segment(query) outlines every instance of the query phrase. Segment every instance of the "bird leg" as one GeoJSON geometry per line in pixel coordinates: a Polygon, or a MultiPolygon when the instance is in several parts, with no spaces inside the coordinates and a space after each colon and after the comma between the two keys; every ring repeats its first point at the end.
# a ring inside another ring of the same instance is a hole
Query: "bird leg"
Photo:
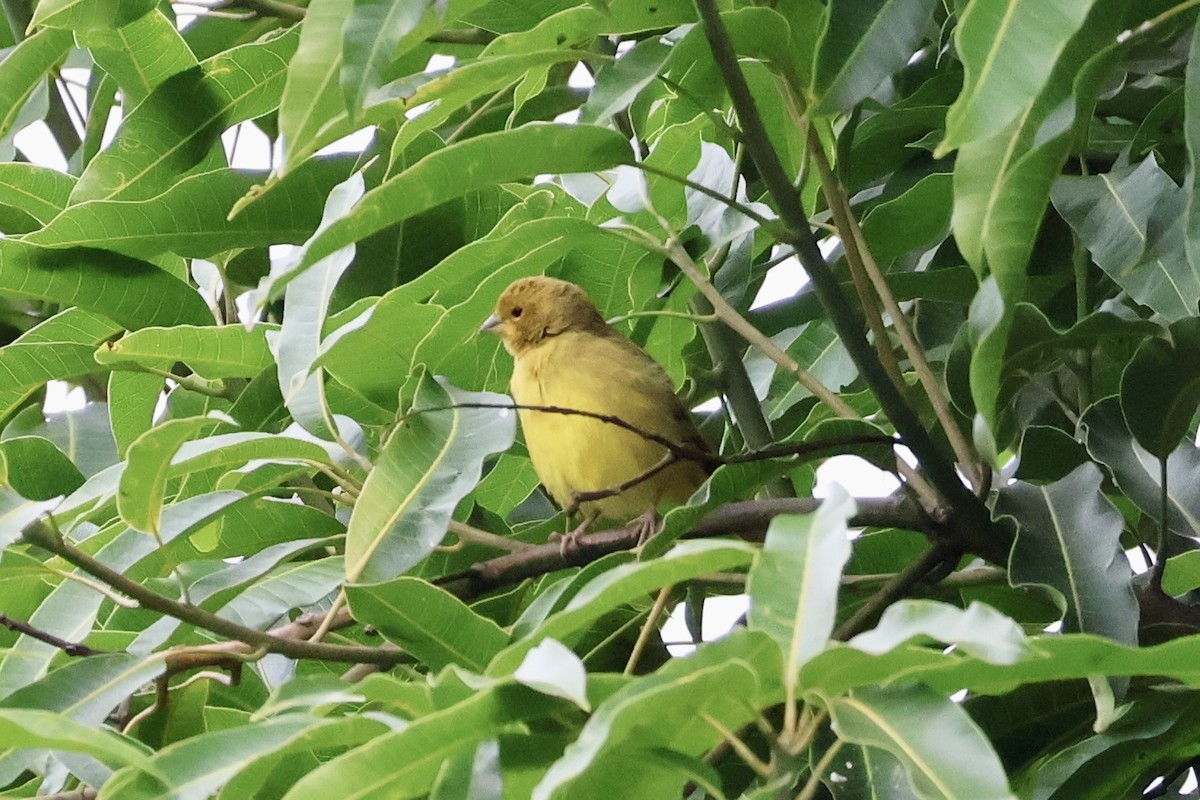
{"type": "Polygon", "coordinates": [[[599,516],[599,511],[592,511],[584,515],[581,523],[573,530],[565,534],[551,533],[551,540],[558,539],[560,544],[560,553],[569,563],[580,550],[579,539],[588,532],[590,526],[599,516]]]}

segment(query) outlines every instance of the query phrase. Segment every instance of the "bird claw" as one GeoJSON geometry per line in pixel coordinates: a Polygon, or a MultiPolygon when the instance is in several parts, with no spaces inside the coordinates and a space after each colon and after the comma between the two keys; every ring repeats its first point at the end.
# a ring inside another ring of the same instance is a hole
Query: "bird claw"
{"type": "Polygon", "coordinates": [[[560,554],[568,563],[572,563],[582,550],[580,540],[588,531],[595,517],[589,515],[577,527],[568,533],[562,534],[555,532],[551,534],[550,539],[559,541],[560,554]]]}
{"type": "Polygon", "coordinates": [[[662,523],[662,520],[655,508],[651,507],[636,520],[635,524],[638,535],[637,540],[637,546],[640,547],[644,545],[660,531],[662,523]]]}

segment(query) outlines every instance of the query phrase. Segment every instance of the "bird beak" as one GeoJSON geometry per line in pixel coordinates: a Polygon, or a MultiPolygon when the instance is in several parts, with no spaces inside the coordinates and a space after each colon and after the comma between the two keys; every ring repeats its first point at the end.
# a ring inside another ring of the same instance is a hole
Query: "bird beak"
{"type": "Polygon", "coordinates": [[[491,314],[484,322],[480,328],[480,331],[495,333],[501,324],[501,321],[496,314],[491,314]]]}

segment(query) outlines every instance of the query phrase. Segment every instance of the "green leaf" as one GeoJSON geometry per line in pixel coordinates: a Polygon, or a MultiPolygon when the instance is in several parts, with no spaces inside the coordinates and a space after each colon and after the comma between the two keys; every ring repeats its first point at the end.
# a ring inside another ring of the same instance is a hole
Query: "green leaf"
{"type": "Polygon", "coordinates": [[[0,163],[0,206],[7,206],[22,211],[43,225],[59,214],[66,205],[75,181],[72,176],[47,168],[25,163],[0,163]]]}
{"type": "Polygon", "coordinates": [[[352,786],[359,798],[379,797],[394,800],[426,796],[445,760],[469,746],[494,737],[509,726],[547,714],[558,705],[554,701],[538,702],[541,696],[524,687],[510,686],[490,686],[473,693],[450,707],[423,715],[405,727],[378,736],[368,743],[322,764],[307,774],[284,795],[285,800],[325,800],[331,797],[346,797],[346,786],[352,786]]]}
{"type": "Polygon", "coordinates": [[[483,672],[489,661],[507,644],[507,636],[495,623],[475,613],[456,597],[424,580],[404,576],[384,583],[346,586],[347,598],[356,621],[373,626],[388,639],[436,671],[453,664],[477,672],[483,672]]]}
{"type": "Polygon", "coordinates": [[[75,31],[80,46],[87,48],[95,61],[119,85],[128,108],[133,108],[150,95],[154,88],[170,77],[196,66],[198,62],[171,18],[150,3],[152,10],[131,23],[118,28],[102,27],[87,31],[75,31]]]}
{"type": "Polygon", "coordinates": [[[165,252],[191,257],[208,258],[235,248],[251,248],[283,243],[299,244],[311,235],[320,221],[321,202],[352,167],[353,159],[335,158],[314,159],[276,183],[264,197],[229,219],[230,209],[267,179],[268,172],[220,169],[180,179],[159,195],[142,200],[110,199],[77,202],[42,229],[23,238],[28,243],[57,248],[97,247],[147,259],[165,252]]]}
{"type": "Polygon", "coordinates": [[[333,134],[326,135],[322,132],[331,125],[337,115],[346,115],[343,97],[339,89],[338,79],[342,66],[342,25],[353,9],[352,0],[313,0],[307,7],[296,52],[289,62],[279,108],[279,127],[285,146],[284,170],[293,169],[324,144],[353,131],[345,123],[333,134]]]}
{"type": "Polygon", "coordinates": [[[1064,630],[1095,633],[1128,643],[1137,642],[1138,606],[1131,586],[1132,572],[1119,541],[1125,524],[1121,513],[1101,492],[1102,476],[1096,465],[1087,462],[1053,485],[1041,486],[1015,482],[1003,488],[995,508],[996,517],[1012,517],[1019,525],[1009,567],[1012,585],[1045,585],[1061,593],[1065,604],[1064,630]]]}
{"type": "Polygon", "coordinates": [[[11,708],[0,710],[0,747],[5,749],[32,748],[56,750],[89,755],[114,768],[130,765],[147,770],[151,769],[147,748],[136,740],[117,733],[105,727],[81,724],[49,710],[11,708]]]}
{"type": "MultiPolygon", "coordinates": [[[[1082,420],[1087,450],[1095,460],[1107,467],[1121,491],[1141,512],[1156,521],[1162,517],[1160,466],[1157,459],[1140,446],[1129,432],[1117,398],[1112,396],[1089,407],[1082,420]]],[[[1168,477],[1168,496],[1167,527],[1174,535],[1192,539],[1200,528],[1200,449],[1187,441],[1179,443],[1167,459],[1168,477]]]]}
{"type": "Polygon", "coordinates": [[[74,377],[102,371],[91,356],[96,344],[118,332],[120,328],[98,314],[78,308],[70,308],[35,326],[11,343],[0,348],[0,418],[7,418],[36,390],[50,380],[74,377]]]}
{"type": "Polygon", "coordinates": [[[909,686],[859,690],[830,704],[830,713],[839,736],[849,741],[886,750],[901,761],[916,794],[924,800],[952,800],[956,798],[986,798],[990,800],[1014,800],[1002,764],[985,736],[958,704],[921,686],[909,686]]]}
{"type": "Polygon", "coordinates": [[[763,548],[748,574],[747,589],[750,596],[749,627],[769,634],[781,648],[785,664],[785,683],[790,697],[794,697],[795,681],[804,662],[825,648],[832,633],[837,613],[837,598],[842,569],[851,555],[847,521],[855,511],[855,503],[839,486],[835,486],[829,497],[823,501],[816,512],[808,515],[778,515],[770,523],[763,548]]]}
{"type": "Polygon", "coordinates": [[[1200,319],[1193,317],[1177,321],[1169,327],[1164,338],[1150,338],[1143,342],[1123,372],[1121,379],[1121,405],[1127,425],[1139,444],[1157,458],[1164,460],[1179,446],[1200,403],[1200,319]]]}
{"type": "MultiPolygon", "coordinates": [[[[325,395],[323,371],[318,369],[313,375],[313,365],[322,352],[322,336],[334,290],[355,256],[355,246],[349,245],[318,261],[287,284],[284,300],[287,307],[304,309],[304,313],[287,315],[278,333],[269,337],[272,353],[278,366],[279,385],[284,404],[298,424],[316,435],[331,438],[326,421],[332,417],[325,395]]],[[[345,216],[363,196],[364,180],[361,172],[357,172],[329,193],[321,223],[314,238],[323,230],[345,216]]],[[[258,291],[269,295],[273,275],[268,277],[258,291]]]]}
{"type": "Polygon", "coordinates": [[[528,652],[521,664],[512,675],[515,680],[542,693],[570,700],[586,712],[592,710],[586,694],[587,672],[584,663],[569,649],[554,639],[544,639],[540,644],[528,652]]]}
{"type": "Polygon", "coordinates": [[[211,321],[212,315],[202,298],[186,283],[152,264],[114,253],[80,248],[53,250],[33,247],[17,241],[0,239],[0,290],[14,296],[41,299],[94,311],[131,330],[149,325],[202,324],[211,321]]]}
{"type": "Polygon", "coordinates": [[[974,601],[965,609],[932,600],[901,600],[887,607],[875,628],[858,635],[849,641],[850,646],[874,654],[882,654],[913,640],[924,641],[930,640],[950,644],[979,659],[998,664],[1012,664],[1031,655],[1024,633],[1015,621],[986,605],[974,601]]]}
{"type": "Polygon", "coordinates": [[[1051,80],[1052,73],[1074,35],[1082,28],[1095,0],[976,0],[968,6],[955,31],[955,44],[966,74],[962,92],[947,114],[946,135],[935,154],[941,156],[966,143],[985,138],[1006,127],[1026,111],[1051,80]],[[1038,57],[1031,62],[1030,53],[1037,53],[1038,57]]]}
{"type": "Polygon", "coordinates": [[[935,4],[933,0],[871,0],[865,4],[856,0],[835,0],[830,5],[826,29],[817,52],[813,90],[818,99],[813,108],[814,114],[830,114],[848,111],[875,91],[881,83],[906,65],[922,41],[935,4]]]}
{"type": "Polygon", "coordinates": [[[138,800],[167,797],[186,798],[208,798],[240,771],[268,753],[287,747],[292,741],[301,738],[312,728],[336,723],[302,714],[290,714],[254,724],[223,730],[208,731],[163,748],[155,754],[150,763],[154,773],[148,773],[129,768],[116,774],[100,789],[107,794],[138,800]]]}
{"type": "MultiPolygon", "coordinates": [[[[1012,326],[1012,307],[1024,297],[1027,281],[1027,264],[1042,222],[1049,191],[1067,153],[1079,119],[1086,117],[1121,48],[1113,44],[1121,22],[1113,0],[1099,0],[1082,27],[1056,55],[1049,81],[1037,95],[1020,99],[1025,109],[1005,127],[987,129],[988,137],[964,142],[955,161],[955,204],[952,223],[956,244],[980,277],[991,271],[970,307],[969,327],[973,349],[970,368],[971,394],[982,424],[984,451],[996,449],[984,441],[995,432],[1000,366],[1012,326]]],[[[984,21],[974,46],[984,51],[995,41],[995,11],[1000,2],[982,2],[971,6],[971,12],[984,21]]],[[[1012,0],[1003,0],[1015,16],[1025,21],[1027,11],[1038,17],[1055,3],[1045,0],[1019,4],[1012,0]]],[[[1023,69],[1018,49],[1004,69],[1023,69]]],[[[968,86],[957,102],[962,109],[971,90],[968,86]]],[[[969,36],[959,27],[959,39],[969,36]]]]}
{"type": "Polygon", "coordinates": [[[94,159],[80,177],[71,199],[73,204],[91,200],[146,200],[168,190],[181,176],[225,167],[224,153],[213,149],[223,131],[236,123],[264,115],[277,108],[288,61],[296,49],[298,35],[292,30],[260,41],[238,47],[205,60],[198,67],[176,74],[161,83],[126,119],[115,141],[94,159]]]}
{"type": "Polygon", "coordinates": [[[240,325],[206,326],[180,325],[166,328],[158,327],[146,328],[127,334],[119,340],[101,346],[95,353],[95,361],[103,365],[118,367],[123,364],[132,364],[168,372],[176,362],[183,362],[196,374],[211,380],[224,378],[253,376],[274,363],[267,345],[267,332],[279,329],[273,324],[259,323],[249,330],[240,325]]]}
{"type": "Polygon", "coordinates": [[[23,497],[33,500],[47,500],[70,493],[83,484],[84,477],[79,470],[63,453],[48,440],[37,436],[21,436],[0,441],[0,483],[12,487],[23,497]]]}
{"type": "Polygon", "coordinates": [[[451,515],[459,501],[478,483],[485,457],[511,446],[515,431],[515,411],[449,407],[459,403],[484,403],[509,405],[506,396],[465,392],[422,376],[413,409],[388,439],[356,502],[350,519],[346,547],[346,580],[352,583],[374,583],[396,577],[417,564],[441,542],[451,515]]]}
{"type": "Polygon", "coordinates": [[[160,521],[168,477],[168,466],[183,443],[210,432],[222,424],[222,420],[206,417],[192,417],[166,421],[148,431],[133,442],[128,449],[126,467],[120,478],[120,486],[117,496],[117,506],[122,519],[135,529],[158,536],[160,531],[160,521]]]}
{"type": "Polygon", "coordinates": [[[775,688],[766,683],[778,667],[777,650],[764,635],[743,632],[703,647],[687,659],[675,659],[651,675],[629,683],[599,705],[573,743],[550,768],[531,794],[534,800],[558,798],[665,797],[676,794],[688,777],[673,770],[665,772],[647,753],[662,749],[699,756],[721,739],[717,726],[734,731],[753,718],[752,706],[762,693],[771,694],[775,688]]]}
{"type": "Polygon", "coordinates": [[[43,0],[36,5],[30,27],[46,27],[82,31],[125,26],[150,12],[155,6],[154,0],[43,0]]]}
{"type": "Polygon", "coordinates": [[[72,45],[73,41],[70,31],[44,29],[36,32],[21,42],[0,61],[0,110],[0,138],[7,136],[12,130],[22,110],[46,73],[66,56],[72,45]]]}
{"type": "Polygon", "coordinates": [[[1061,177],[1055,183],[1052,196],[1056,208],[1077,233],[1097,264],[1136,301],[1145,305],[1172,321],[1195,316],[1200,298],[1200,270],[1193,268],[1187,257],[1184,219],[1191,194],[1177,186],[1150,155],[1137,166],[1119,163],[1110,172],[1092,177],[1061,177]]]}
{"type": "Polygon", "coordinates": [[[351,213],[339,220],[314,239],[298,269],[303,269],[349,243],[359,240],[383,228],[469,191],[497,183],[533,177],[545,172],[592,172],[631,162],[631,151],[624,137],[612,130],[582,125],[530,124],[513,130],[481,135],[438,150],[367,193],[351,213]]]}
{"type": "Polygon", "coordinates": [[[738,542],[706,541],[698,540],[679,543],[665,555],[652,561],[624,564],[608,570],[590,582],[572,598],[563,610],[552,615],[538,628],[500,653],[488,667],[488,674],[496,676],[509,674],[516,669],[530,650],[546,638],[553,638],[570,646],[599,619],[610,611],[659,589],[704,575],[739,568],[749,564],[755,551],[748,545],[738,542]]]}
{"type": "Polygon", "coordinates": [[[903,193],[873,207],[862,219],[862,230],[872,255],[883,268],[910,253],[922,251],[941,242],[949,229],[953,197],[951,174],[938,172],[923,177],[903,193]]]}

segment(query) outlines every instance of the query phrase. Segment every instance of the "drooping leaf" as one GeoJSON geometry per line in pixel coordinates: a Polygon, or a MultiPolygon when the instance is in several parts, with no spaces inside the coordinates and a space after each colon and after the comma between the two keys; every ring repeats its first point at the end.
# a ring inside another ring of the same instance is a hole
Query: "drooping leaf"
{"type": "Polygon", "coordinates": [[[998,757],[983,734],[962,708],[947,698],[919,685],[878,689],[861,689],[846,697],[839,698],[830,705],[830,713],[839,736],[853,742],[886,750],[901,761],[917,797],[937,800],[968,797],[1015,800],[998,757]],[[949,741],[956,742],[954,747],[944,746],[949,741]]]}
{"type": "Polygon", "coordinates": [[[515,433],[515,411],[453,407],[458,403],[484,403],[508,405],[506,396],[465,392],[424,376],[417,391],[413,410],[387,441],[356,502],[349,524],[346,551],[346,581],[371,584],[394,578],[417,564],[440,543],[446,532],[446,526],[457,503],[478,482],[485,456],[508,448],[515,433]]]}
{"type": "Polygon", "coordinates": [[[1081,465],[1054,485],[1038,486],[1016,482],[1004,488],[996,505],[996,516],[1014,518],[1018,528],[1009,566],[1013,585],[1036,584],[1052,587],[1062,595],[1065,606],[1064,628],[1069,631],[1100,634],[1130,644],[1137,641],[1138,610],[1131,583],[1132,572],[1119,541],[1125,523],[1119,511],[1101,492],[1102,474],[1093,463],[1081,465]]]}

